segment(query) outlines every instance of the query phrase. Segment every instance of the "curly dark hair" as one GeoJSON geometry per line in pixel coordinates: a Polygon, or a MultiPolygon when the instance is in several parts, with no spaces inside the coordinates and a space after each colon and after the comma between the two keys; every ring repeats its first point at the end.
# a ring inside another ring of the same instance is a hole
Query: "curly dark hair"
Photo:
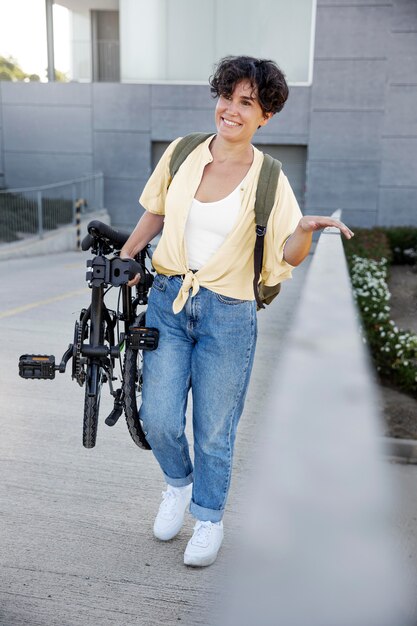
{"type": "Polygon", "coordinates": [[[249,80],[253,90],[257,92],[257,97],[264,114],[269,113],[273,114],[281,111],[288,97],[289,91],[285,76],[274,61],[265,59],[259,59],[248,56],[228,56],[221,59],[215,67],[215,72],[209,79],[210,89],[213,97],[228,96],[232,94],[237,83],[242,80],[249,80]]]}

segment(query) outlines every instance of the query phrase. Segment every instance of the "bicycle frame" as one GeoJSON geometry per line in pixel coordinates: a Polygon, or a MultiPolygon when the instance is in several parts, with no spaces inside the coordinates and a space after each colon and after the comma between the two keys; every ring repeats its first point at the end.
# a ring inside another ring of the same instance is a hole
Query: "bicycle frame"
{"type": "Polygon", "coordinates": [[[91,289],[91,304],[87,309],[83,309],[75,325],[73,342],[65,352],[59,365],[55,365],[55,357],[51,355],[22,355],[19,360],[19,375],[26,379],[55,378],[55,372],[65,373],[68,361],[72,358],[72,376],[82,387],[85,383],[83,446],[90,448],[95,445],[101,388],[104,382],[108,382],[111,394],[114,398],[114,408],[105,421],[110,426],[115,424],[124,410],[129,431],[136,444],[143,448],[149,448],[140,424],[136,403],[131,401],[135,396],[135,389],[141,379],[141,373],[138,369],[138,360],[135,356],[139,351],[157,348],[158,334],[157,329],[149,329],[137,321],[144,321],[144,312],[138,317],[137,306],[147,304],[147,297],[153,278],[144,264],[149,253],[146,247],[135,259],[122,259],[117,255],[112,258],[106,258],[110,253],[121,248],[129,234],[123,234],[95,220],[88,225],[89,234],[83,241],[83,250],[91,249],[94,256],[87,261],[87,273],[86,278],[91,289]],[[116,311],[107,308],[104,300],[106,292],[113,287],[119,287],[121,291],[116,311]],[[129,354],[129,371],[126,379],[120,353],[124,348],[129,354]],[[138,272],[142,277],[136,288],[136,297],[127,283],[138,272]],[[113,375],[117,360],[120,364],[120,388],[114,389],[113,382],[119,379],[113,375]],[[119,332],[119,322],[123,322],[123,332],[119,332]],[[127,393],[129,400],[125,403],[124,398],[127,393]]]}

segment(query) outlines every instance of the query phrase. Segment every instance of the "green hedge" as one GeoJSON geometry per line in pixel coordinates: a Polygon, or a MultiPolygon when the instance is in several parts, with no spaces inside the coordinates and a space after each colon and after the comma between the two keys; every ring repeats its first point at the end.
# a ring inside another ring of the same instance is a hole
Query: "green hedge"
{"type": "Polygon", "coordinates": [[[376,227],[371,229],[357,228],[353,228],[355,235],[352,239],[348,240],[344,239],[345,252],[348,259],[353,255],[378,260],[385,257],[390,264],[408,264],[415,265],[417,258],[417,228],[411,227],[376,227]]]}
{"type": "Polygon", "coordinates": [[[415,264],[417,245],[417,229],[413,228],[396,227],[394,228],[354,229],[355,237],[344,242],[354,294],[362,319],[364,331],[364,340],[368,345],[377,371],[382,382],[417,397],[417,335],[411,331],[399,329],[390,317],[389,301],[391,296],[388,288],[387,281],[390,264],[415,264]]]}
{"type": "Polygon", "coordinates": [[[417,228],[405,227],[394,227],[392,228],[386,228],[385,231],[389,244],[392,255],[392,264],[408,264],[415,265],[417,254],[417,228]]]}
{"type": "Polygon", "coordinates": [[[354,236],[351,240],[343,239],[346,255],[348,260],[354,255],[359,257],[377,260],[385,258],[391,263],[393,256],[389,239],[385,230],[381,228],[366,229],[360,228],[353,228],[354,236]]]}

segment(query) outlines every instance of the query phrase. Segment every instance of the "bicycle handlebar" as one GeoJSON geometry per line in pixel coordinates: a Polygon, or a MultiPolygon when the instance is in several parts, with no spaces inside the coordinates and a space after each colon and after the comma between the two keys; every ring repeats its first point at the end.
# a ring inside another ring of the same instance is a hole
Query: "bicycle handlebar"
{"type": "Polygon", "coordinates": [[[94,241],[94,238],[89,234],[87,234],[83,239],[81,243],[81,249],[84,251],[88,251],[91,247],[94,241]]]}
{"type": "Polygon", "coordinates": [[[98,237],[102,237],[108,240],[116,249],[120,249],[126,242],[130,235],[129,233],[116,230],[110,226],[98,220],[93,220],[88,223],[87,229],[89,234],[84,238],[81,244],[82,250],[85,251],[89,250],[94,241],[94,238],[98,237]]]}

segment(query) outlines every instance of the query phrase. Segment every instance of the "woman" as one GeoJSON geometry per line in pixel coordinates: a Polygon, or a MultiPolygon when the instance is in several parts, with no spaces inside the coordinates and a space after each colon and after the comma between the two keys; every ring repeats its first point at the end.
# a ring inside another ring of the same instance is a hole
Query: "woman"
{"type": "MultiPolygon", "coordinates": [[[[237,425],[242,412],[252,366],[256,341],[256,304],[253,291],[254,201],[263,154],[250,143],[257,129],[267,124],[273,115],[281,110],[288,96],[288,88],[283,74],[273,61],[244,57],[226,57],[220,61],[210,82],[212,93],[218,98],[215,113],[216,133],[197,147],[183,163],[171,183],[169,163],[178,139],[168,147],[148,182],[140,199],[146,210],[122,251],[122,257],[132,257],[165,227],[153,257],[156,275],[149,299],[146,325],[159,328],[160,338],[158,350],[144,353],[143,398],[140,414],[146,436],[168,484],[154,524],[154,535],[165,542],[177,535],[182,526],[187,505],[197,521],[184,555],[184,564],[203,567],[214,562],[223,539],[223,517],[231,476],[233,449],[237,425]],[[184,430],[187,399],[190,387],[193,395],[194,462],[192,463],[184,430]]],[[[302,215],[286,176],[281,173],[265,239],[262,278],[268,285],[276,284],[290,277],[293,267],[301,263],[309,252],[313,231],[335,225],[349,239],[353,234],[344,224],[326,217],[302,215]]]]}

